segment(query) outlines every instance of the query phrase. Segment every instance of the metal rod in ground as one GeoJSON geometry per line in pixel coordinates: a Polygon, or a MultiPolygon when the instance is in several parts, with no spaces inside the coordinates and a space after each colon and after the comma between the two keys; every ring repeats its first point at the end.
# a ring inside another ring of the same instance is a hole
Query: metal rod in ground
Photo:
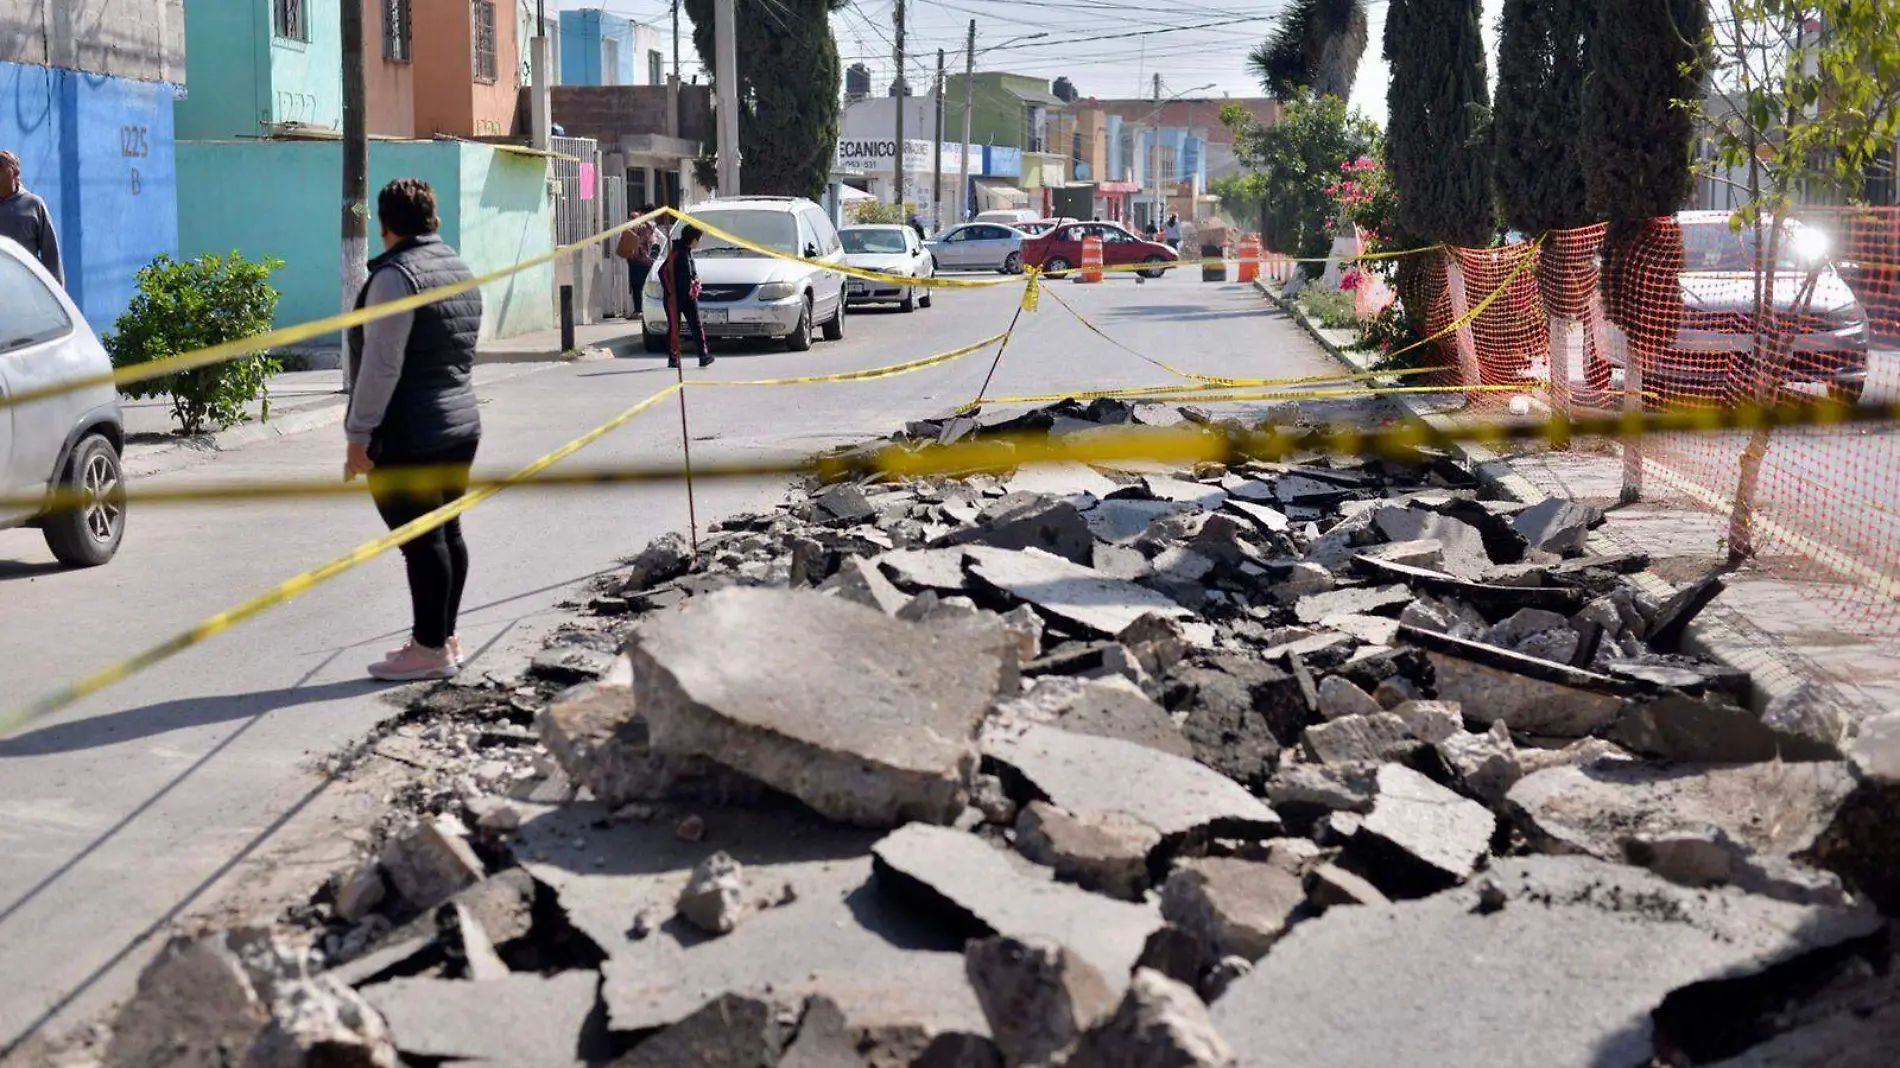
{"type": "Polygon", "coordinates": [[[684,459],[683,472],[686,485],[689,516],[689,532],[692,555],[696,564],[698,554],[696,508],[691,457],[685,384],[683,372],[683,359],[674,365],[680,388],[676,391],[678,395],[684,459]]]}
{"type": "Polygon", "coordinates": [[[997,370],[1010,338],[1022,313],[1023,307],[1019,304],[1010,324],[998,346],[998,351],[973,403],[980,404],[986,395],[994,375],[997,370]]]}

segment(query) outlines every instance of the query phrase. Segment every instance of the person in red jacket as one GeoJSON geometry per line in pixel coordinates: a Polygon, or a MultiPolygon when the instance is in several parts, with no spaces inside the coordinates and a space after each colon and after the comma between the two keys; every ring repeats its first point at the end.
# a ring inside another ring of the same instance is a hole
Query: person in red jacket
{"type": "Polygon", "coordinates": [[[699,349],[699,366],[705,367],[714,362],[698,307],[700,288],[693,253],[703,233],[696,227],[687,223],[668,249],[662,272],[662,285],[669,326],[670,349],[668,368],[680,368],[682,326],[688,326],[699,349]]]}

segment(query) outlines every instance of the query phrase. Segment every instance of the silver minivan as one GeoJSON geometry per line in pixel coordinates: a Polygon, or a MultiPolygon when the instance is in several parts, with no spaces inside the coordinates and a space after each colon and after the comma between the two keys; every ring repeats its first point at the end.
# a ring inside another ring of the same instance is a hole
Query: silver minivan
{"type": "MultiPolygon", "coordinates": [[[[83,496],[83,507],[52,513],[45,507],[0,507],[0,527],[38,526],[56,559],[70,567],[99,566],[113,558],[123,538],[125,522],[121,467],[124,428],[116,390],[108,383],[0,408],[0,494],[8,498],[43,498],[55,489],[76,491],[83,496]]],[[[0,238],[0,395],[10,397],[111,374],[112,368],[105,350],[64,289],[17,243],[0,238]]]]}
{"type": "MultiPolygon", "coordinates": [[[[815,329],[828,340],[843,339],[846,311],[843,273],[765,255],[706,234],[694,254],[701,287],[699,309],[708,338],[782,338],[791,352],[811,349],[815,329]]],[[[809,260],[844,266],[845,256],[838,233],[823,209],[809,199],[784,197],[737,197],[715,200],[688,208],[686,214],[753,244],[809,260]]],[[[664,313],[645,318],[645,351],[659,353],[669,351],[668,322],[664,313]]],[[[663,308],[662,272],[656,269],[647,281],[644,298],[650,308],[663,308]]],[[[675,223],[669,241],[687,224],[675,223]]]]}

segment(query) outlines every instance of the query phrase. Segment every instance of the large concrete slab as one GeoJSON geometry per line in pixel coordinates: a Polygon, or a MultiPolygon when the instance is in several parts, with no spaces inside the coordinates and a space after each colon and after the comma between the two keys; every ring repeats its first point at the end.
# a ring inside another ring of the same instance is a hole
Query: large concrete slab
{"type": "Polygon", "coordinates": [[[967,551],[972,575],[1031,604],[1044,614],[1099,634],[1114,636],[1143,615],[1156,614],[1171,618],[1186,617],[1191,614],[1167,596],[1130,582],[1119,580],[1049,553],[1033,549],[1017,551],[974,546],[967,551]]]}
{"type": "Polygon", "coordinates": [[[982,742],[983,755],[1011,769],[1051,803],[1074,814],[1125,815],[1147,824],[1169,839],[1218,835],[1266,837],[1278,832],[1280,821],[1272,809],[1235,781],[1195,761],[1122,740],[1075,733],[1039,724],[998,725],[985,732],[982,742]]]}
{"type": "Polygon", "coordinates": [[[909,624],[859,605],[803,591],[728,589],[643,621],[629,645],[637,707],[649,725],[652,747],[658,751],[708,757],[789,794],[834,819],[866,826],[890,826],[912,818],[948,824],[961,809],[975,754],[973,736],[1004,678],[1004,664],[995,645],[973,629],[909,624]]]}
{"type": "Polygon", "coordinates": [[[873,849],[880,887],[973,934],[1001,934],[1026,939],[1043,939],[1064,945],[1095,967],[1117,991],[1122,988],[1150,933],[1163,924],[1154,906],[1121,902],[1051,879],[1051,871],[1017,860],[973,835],[914,823],[885,837],[873,849]]]}
{"type": "Polygon", "coordinates": [[[556,1068],[583,1063],[581,1042],[584,1023],[596,1006],[601,977],[591,970],[576,970],[548,977],[524,973],[481,982],[424,978],[402,978],[363,988],[362,995],[384,1016],[400,1050],[407,1055],[522,1068],[556,1068]]]}
{"type": "Polygon", "coordinates": [[[1577,856],[1501,860],[1485,882],[1410,903],[1337,908],[1294,928],[1250,974],[1236,981],[1213,1007],[1214,1022],[1238,1051],[1242,1068],[1390,1068],[1522,1068],[1527,1065],[1629,1066],[1649,1063],[1654,1054],[1652,1013],[1670,992],[1696,981],[1749,976],[1777,964],[1872,935],[1881,923],[1872,913],[1794,905],[1732,891],[1688,890],[1636,869],[1577,856]]]}

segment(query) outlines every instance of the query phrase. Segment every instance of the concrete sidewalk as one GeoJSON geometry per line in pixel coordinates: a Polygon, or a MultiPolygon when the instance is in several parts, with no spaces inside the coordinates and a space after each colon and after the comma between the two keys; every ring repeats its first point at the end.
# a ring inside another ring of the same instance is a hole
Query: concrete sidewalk
{"type": "MultiPolygon", "coordinates": [[[[122,400],[128,438],[124,464],[128,477],[146,477],[193,464],[213,455],[266,440],[341,424],[346,413],[348,400],[334,350],[302,350],[295,354],[302,365],[330,363],[320,369],[287,371],[271,377],[268,386],[270,420],[261,421],[262,400],[246,407],[251,421],[227,429],[187,438],[179,436],[169,396],[122,400]]],[[[479,388],[534,370],[563,363],[611,359],[642,350],[639,321],[615,321],[576,327],[575,351],[563,352],[558,329],[482,343],[477,351],[476,383],[479,388]]]]}
{"type": "MultiPolygon", "coordinates": [[[[1813,567],[1797,579],[1754,559],[1724,572],[1726,590],[1688,629],[1684,648],[1752,673],[1754,706],[1764,717],[1843,741],[1857,733],[1864,720],[1900,709],[1900,662],[1886,647],[1892,638],[1870,622],[1869,613],[1844,610],[1842,583],[1812,578],[1813,567]]],[[[1504,457],[1470,442],[1456,448],[1486,483],[1508,498],[1530,503],[1556,495],[1604,508],[1608,519],[1592,536],[1593,552],[1646,552],[1652,559],[1651,571],[1636,577],[1652,596],[1667,598],[1681,585],[1726,566],[1727,516],[1715,513],[1671,486],[1669,477],[1647,477],[1642,501],[1620,505],[1622,451],[1613,443],[1582,443],[1567,453],[1532,445],[1504,457]]],[[[1353,349],[1354,333],[1318,326],[1261,284],[1261,293],[1278,304],[1331,354],[1356,371],[1371,370],[1372,355],[1353,349]]],[[[1458,391],[1391,395],[1391,399],[1414,418],[1451,430],[1467,399],[1458,391]]],[[[1398,380],[1378,379],[1368,385],[1399,385],[1398,380]]]]}

